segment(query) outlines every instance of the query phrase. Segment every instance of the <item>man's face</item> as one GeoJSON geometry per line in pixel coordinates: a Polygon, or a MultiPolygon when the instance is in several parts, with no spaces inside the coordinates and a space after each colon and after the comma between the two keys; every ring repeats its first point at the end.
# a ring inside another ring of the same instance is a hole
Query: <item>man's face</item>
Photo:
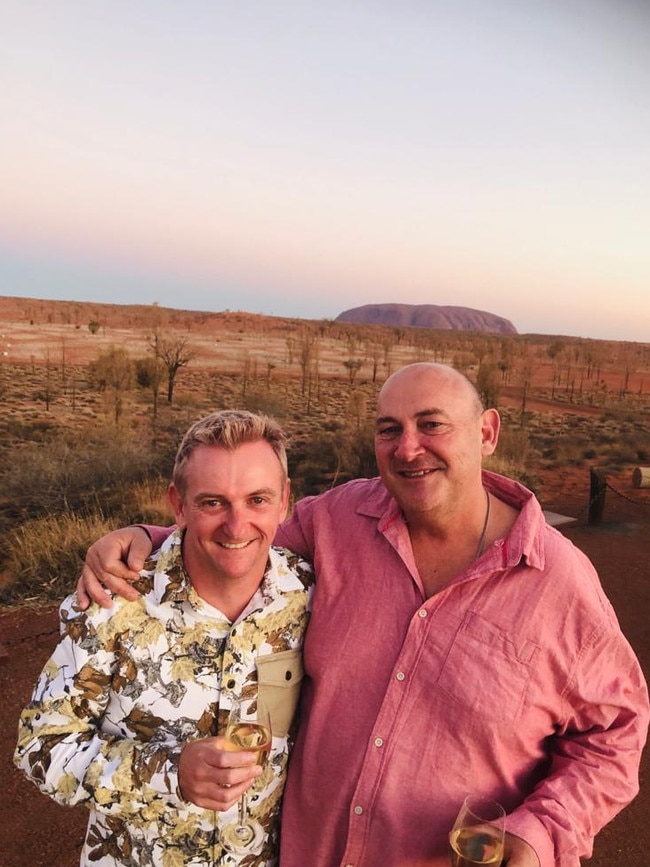
{"type": "Polygon", "coordinates": [[[278,458],[269,444],[263,439],[229,450],[216,446],[201,445],[192,452],[185,466],[185,489],[182,495],[173,484],[169,492],[178,525],[185,528],[183,555],[185,566],[193,583],[209,581],[213,587],[222,587],[232,591],[237,583],[253,590],[263,577],[269,550],[279,524],[286,516],[289,498],[289,486],[278,458]]]}
{"type": "Polygon", "coordinates": [[[378,467],[383,481],[406,514],[423,512],[443,506],[453,511],[463,496],[480,489],[482,457],[494,450],[498,433],[498,415],[493,411],[481,412],[474,394],[466,381],[454,371],[423,365],[397,372],[382,389],[379,400],[375,436],[375,448],[378,467]]]}

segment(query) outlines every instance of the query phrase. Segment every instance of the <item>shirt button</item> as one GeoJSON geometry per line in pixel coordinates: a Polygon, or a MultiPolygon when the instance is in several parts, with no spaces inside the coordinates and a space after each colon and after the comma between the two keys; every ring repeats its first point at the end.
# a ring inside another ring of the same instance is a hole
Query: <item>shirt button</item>
{"type": "Polygon", "coordinates": [[[360,815],[363,813],[363,809],[360,805],[356,805],[354,808],[354,812],[356,815],[360,815]]]}
{"type": "Polygon", "coordinates": [[[230,678],[226,683],[227,688],[232,690],[233,689],[234,689],[236,685],[236,681],[234,679],[230,678]]]}
{"type": "Polygon", "coordinates": [[[418,612],[419,617],[422,618],[426,618],[427,616],[427,611],[424,609],[420,609],[418,612]]]}
{"type": "Polygon", "coordinates": [[[399,681],[403,681],[405,678],[405,674],[401,671],[396,674],[396,679],[399,681]]]}
{"type": "Polygon", "coordinates": [[[378,737],[374,739],[374,746],[379,747],[383,746],[384,740],[380,737],[378,737]]]}

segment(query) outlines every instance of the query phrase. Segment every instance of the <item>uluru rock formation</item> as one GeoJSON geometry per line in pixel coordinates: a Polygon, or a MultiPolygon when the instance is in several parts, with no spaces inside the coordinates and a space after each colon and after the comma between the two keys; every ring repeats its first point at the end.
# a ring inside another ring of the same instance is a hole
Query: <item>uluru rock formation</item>
{"type": "Polygon", "coordinates": [[[335,321],[403,327],[422,327],[440,330],[458,330],[504,334],[516,334],[517,330],[509,320],[488,312],[458,306],[416,305],[392,303],[364,305],[347,310],[339,314],[335,321]]]}

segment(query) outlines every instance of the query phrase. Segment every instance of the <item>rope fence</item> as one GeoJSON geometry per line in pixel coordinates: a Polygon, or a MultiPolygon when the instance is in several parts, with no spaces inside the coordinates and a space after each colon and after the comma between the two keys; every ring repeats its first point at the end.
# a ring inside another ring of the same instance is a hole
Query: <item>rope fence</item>
{"type": "Polygon", "coordinates": [[[607,488],[622,498],[636,505],[646,506],[650,506],[650,499],[642,500],[636,498],[624,493],[613,486],[611,483],[607,482],[607,488]]]}
{"type": "MultiPolygon", "coordinates": [[[[590,472],[590,497],[587,510],[588,514],[588,523],[595,526],[601,522],[605,505],[605,495],[608,490],[630,503],[641,506],[650,506],[650,499],[642,499],[633,497],[617,488],[609,482],[604,471],[592,468],[590,472]]],[[[633,478],[635,485],[642,474],[650,471],[636,469],[633,478]]],[[[641,486],[640,482],[637,486],[641,486]]]]}

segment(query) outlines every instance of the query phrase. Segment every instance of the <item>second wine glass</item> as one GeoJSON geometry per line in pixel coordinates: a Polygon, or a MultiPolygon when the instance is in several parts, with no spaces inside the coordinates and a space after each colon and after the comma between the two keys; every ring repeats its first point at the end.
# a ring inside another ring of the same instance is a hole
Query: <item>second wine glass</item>
{"type": "Polygon", "coordinates": [[[465,799],[461,807],[449,837],[451,853],[451,867],[477,867],[477,865],[499,865],[504,857],[505,810],[499,803],[491,799],[477,795],[469,795],[465,799]]]}

